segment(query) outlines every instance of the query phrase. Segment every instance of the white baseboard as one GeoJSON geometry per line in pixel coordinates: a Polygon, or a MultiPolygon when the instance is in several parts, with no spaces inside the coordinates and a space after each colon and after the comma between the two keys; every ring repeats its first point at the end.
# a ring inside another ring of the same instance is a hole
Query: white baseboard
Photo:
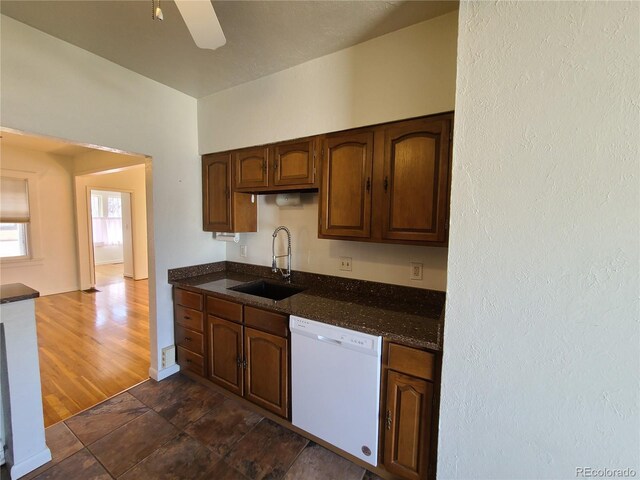
{"type": "Polygon", "coordinates": [[[175,364],[159,371],[151,367],[149,370],[149,376],[156,381],[160,381],[174,374],[179,372],[180,368],[179,364],[175,364]]]}
{"type": "Polygon", "coordinates": [[[48,462],[52,459],[51,453],[48,447],[46,448],[39,453],[28,458],[17,464],[9,466],[10,475],[12,480],[17,479],[27,474],[48,462]]]}

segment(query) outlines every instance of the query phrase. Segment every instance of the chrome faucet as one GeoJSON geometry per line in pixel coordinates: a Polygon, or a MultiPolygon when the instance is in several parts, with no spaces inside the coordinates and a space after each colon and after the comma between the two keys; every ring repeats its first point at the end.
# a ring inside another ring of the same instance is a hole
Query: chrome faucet
{"type": "Polygon", "coordinates": [[[289,283],[291,280],[291,236],[290,232],[288,228],[284,226],[278,226],[274,231],[272,235],[273,238],[272,243],[272,272],[276,272],[280,271],[284,279],[286,279],[289,283]],[[285,231],[287,235],[287,239],[288,243],[287,248],[287,255],[275,255],[275,240],[278,234],[281,229],[285,231]],[[277,258],[286,257],[287,257],[287,271],[286,273],[277,267],[277,258]]]}

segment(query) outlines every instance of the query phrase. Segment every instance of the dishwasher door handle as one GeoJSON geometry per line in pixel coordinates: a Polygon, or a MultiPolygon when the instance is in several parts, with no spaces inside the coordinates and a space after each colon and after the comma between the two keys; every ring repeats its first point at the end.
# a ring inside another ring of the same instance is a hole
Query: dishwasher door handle
{"type": "Polygon", "coordinates": [[[329,343],[336,345],[342,345],[342,342],[338,340],[332,339],[321,335],[317,335],[317,340],[324,342],[329,343]]]}

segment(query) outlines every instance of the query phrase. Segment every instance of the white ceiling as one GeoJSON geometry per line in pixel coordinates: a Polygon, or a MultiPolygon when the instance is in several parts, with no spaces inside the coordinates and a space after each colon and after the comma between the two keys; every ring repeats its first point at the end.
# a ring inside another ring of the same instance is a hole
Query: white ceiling
{"type": "Polygon", "coordinates": [[[197,49],[173,0],[160,0],[165,21],[152,21],[152,0],[89,1],[85,0],[30,1],[1,0],[0,8],[1,13],[112,61],[131,70],[197,98],[267,75],[457,9],[459,1],[212,1],[227,40],[226,45],[214,51],[197,49]]]}

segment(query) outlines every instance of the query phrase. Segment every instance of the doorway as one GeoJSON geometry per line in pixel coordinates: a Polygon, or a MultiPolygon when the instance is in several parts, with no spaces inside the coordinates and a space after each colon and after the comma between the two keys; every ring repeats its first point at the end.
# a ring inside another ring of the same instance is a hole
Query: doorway
{"type": "Polygon", "coordinates": [[[134,279],[132,216],[131,208],[132,202],[132,192],[91,188],[88,190],[90,209],[89,213],[90,231],[92,232],[93,264],[96,288],[115,283],[123,282],[125,277],[134,279]]]}
{"type": "Polygon", "coordinates": [[[125,279],[142,280],[148,278],[146,175],[144,163],[130,166],[107,169],[75,176],[76,194],[76,214],[78,241],[78,261],[81,291],[89,291],[98,287],[114,283],[122,283],[125,279]]]}

